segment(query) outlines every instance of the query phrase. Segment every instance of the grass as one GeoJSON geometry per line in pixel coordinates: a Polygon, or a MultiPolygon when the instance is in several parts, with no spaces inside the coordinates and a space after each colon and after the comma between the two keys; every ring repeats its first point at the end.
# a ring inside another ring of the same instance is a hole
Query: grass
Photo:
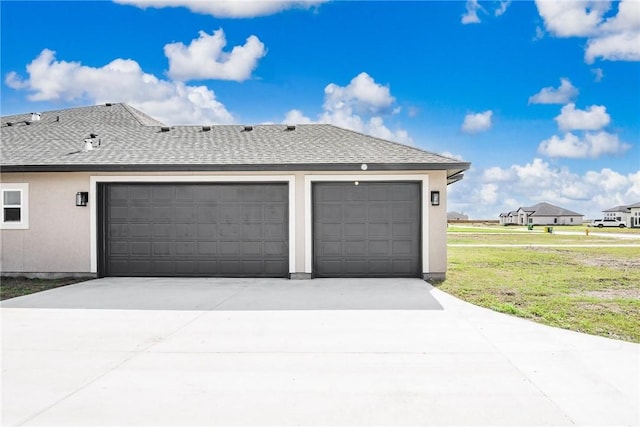
{"type": "MultiPolygon", "coordinates": [[[[640,247],[624,247],[620,248],[596,247],[602,241],[591,236],[569,236],[549,234],[497,235],[487,236],[480,232],[475,234],[449,235],[449,243],[507,243],[520,244],[535,243],[574,244],[578,241],[595,244],[593,248],[556,247],[552,248],[528,247],[471,247],[457,246],[448,248],[449,260],[447,280],[438,287],[469,302],[501,312],[533,320],[545,324],[581,332],[640,343],[640,247]]],[[[605,243],[639,243],[635,238],[631,242],[606,238],[605,243]]]]}
{"type": "Polygon", "coordinates": [[[0,279],[0,300],[4,300],[47,290],[88,280],[81,278],[70,278],[48,279],[31,279],[23,277],[4,277],[0,279]]]}
{"type": "Polygon", "coordinates": [[[490,245],[507,244],[533,245],[537,244],[550,245],[563,245],[567,244],[576,245],[608,245],[606,244],[627,245],[636,244],[640,243],[640,235],[632,238],[619,239],[614,237],[589,234],[590,235],[582,234],[570,235],[533,232],[521,232],[489,234],[485,232],[472,233],[468,232],[462,233],[448,233],[448,244],[486,244],[490,245]]]}

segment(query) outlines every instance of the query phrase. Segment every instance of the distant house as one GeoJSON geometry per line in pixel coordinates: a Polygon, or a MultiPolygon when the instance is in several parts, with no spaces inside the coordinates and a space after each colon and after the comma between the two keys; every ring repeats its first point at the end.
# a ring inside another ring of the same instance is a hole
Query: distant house
{"type": "Polygon", "coordinates": [[[629,206],[621,205],[603,211],[604,215],[604,219],[610,219],[614,220],[623,221],[625,224],[629,222],[630,214],[630,210],[629,206]]]}
{"type": "Polygon", "coordinates": [[[584,215],[573,211],[544,202],[528,207],[521,207],[515,211],[500,214],[500,223],[504,225],[580,225],[583,221],[584,215]]]}
{"type": "Polygon", "coordinates": [[[462,220],[464,221],[469,220],[469,216],[462,213],[458,213],[458,212],[453,211],[447,213],[447,220],[462,220]]]}
{"type": "Polygon", "coordinates": [[[604,219],[611,219],[621,221],[625,223],[629,227],[640,227],[640,202],[630,205],[622,205],[618,206],[602,211],[604,215],[604,219]]]}
{"type": "Polygon", "coordinates": [[[501,226],[502,225],[514,225],[518,224],[517,217],[517,211],[509,211],[511,212],[501,213],[499,218],[501,226]]]}
{"type": "Polygon", "coordinates": [[[636,203],[628,206],[630,212],[629,213],[629,227],[640,228],[640,202],[636,203]]]}

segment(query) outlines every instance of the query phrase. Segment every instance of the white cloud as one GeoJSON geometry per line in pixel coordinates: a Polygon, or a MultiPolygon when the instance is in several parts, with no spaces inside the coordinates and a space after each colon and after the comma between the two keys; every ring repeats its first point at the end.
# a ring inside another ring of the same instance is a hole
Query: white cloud
{"type": "Polygon", "coordinates": [[[452,210],[468,212],[472,219],[498,219],[499,212],[505,212],[544,201],[584,214],[589,218],[602,217],[602,210],[618,205],[634,203],[640,201],[640,170],[625,175],[609,168],[588,171],[583,174],[575,173],[565,167],[557,168],[537,157],[532,162],[521,165],[517,163],[505,168],[493,167],[483,170],[472,169],[465,174],[465,179],[449,188],[448,207],[452,210]],[[489,180],[492,175],[495,179],[489,180]]]}
{"type": "Polygon", "coordinates": [[[465,116],[461,129],[467,133],[477,133],[481,132],[486,131],[491,128],[492,124],[492,116],[493,112],[490,110],[480,113],[470,113],[465,116]]]}
{"type": "Polygon", "coordinates": [[[514,177],[513,171],[509,170],[503,169],[499,167],[491,167],[484,170],[482,177],[483,182],[506,182],[511,181],[514,177]]]}
{"type": "Polygon", "coordinates": [[[391,95],[389,87],[376,83],[372,77],[363,72],[351,80],[347,86],[341,86],[331,83],[326,86],[324,92],[324,101],[321,112],[315,122],[299,110],[292,110],[287,113],[283,122],[292,124],[303,123],[327,123],[384,139],[410,144],[413,140],[404,129],[391,130],[385,125],[383,115],[394,114],[398,112],[398,108],[393,108],[396,99],[391,95]]]}
{"type": "Polygon", "coordinates": [[[561,78],[561,85],[556,90],[552,87],[546,87],[536,94],[529,98],[529,104],[565,104],[569,102],[578,95],[579,91],[572,84],[568,78],[561,78]]]}
{"type": "Polygon", "coordinates": [[[353,109],[359,112],[368,112],[374,114],[387,111],[395,101],[395,97],[391,96],[389,87],[378,84],[367,73],[362,72],[351,80],[347,86],[343,87],[331,83],[325,87],[325,97],[324,108],[328,111],[336,111],[348,109],[353,109]]]}
{"type": "Polygon", "coordinates": [[[125,102],[168,124],[223,123],[233,122],[233,118],[222,103],[217,100],[214,92],[204,86],[190,86],[183,83],[163,80],[144,72],[136,61],[129,59],[117,59],[102,67],[89,67],[77,62],[57,61],[53,51],[45,49],[27,66],[28,78],[24,79],[12,72],[7,75],[6,84],[15,89],[30,91],[29,99],[34,101],[55,100],[90,102],[94,103],[115,102],[125,102]]]}
{"type": "Polygon", "coordinates": [[[640,3],[636,0],[624,0],[615,3],[617,7],[617,13],[610,17],[604,17],[611,7],[611,2],[607,1],[594,0],[590,1],[536,0],[537,7],[547,30],[552,34],[559,37],[584,37],[588,39],[585,52],[585,61],[592,64],[597,58],[614,61],[640,61],[640,3]]]}
{"type": "Polygon", "coordinates": [[[504,14],[511,3],[511,0],[502,0],[504,1],[500,1],[500,3],[498,7],[495,11],[495,16],[500,16],[504,14]]]}
{"type": "Polygon", "coordinates": [[[489,184],[483,184],[480,190],[480,199],[481,203],[486,204],[493,204],[497,202],[498,196],[498,192],[497,194],[498,186],[495,184],[491,183],[489,184]]]}
{"type": "Polygon", "coordinates": [[[559,37],[586,36],[592,35],[602,20],[603,16],[610,7],[610,2],[601,0],[589,1],[580,0],[576,1],[554,0],[536,0],[536,4],[539,14],[543,18],[546,29],[553,34],[559,37]]]}
{"type": "Polygon", "coordinates": [[[594,80],[595,82],[599,82],[603,79],[604,75],[603,70],[600,68],[596,68],[591,70],[594,75],[594,80]]]}
{"type": "Polygon", "coordinates": [[[623,32],[595,38],[589,40],[585,54],[585,61],[589,64],[593,63],[595,59],[599,57],[605,60],[618,61],[640,61],[640,30],[633,32],[623,32]]]}
{"type": "Polygon", "coordinates": [[[568,133],[562,138],[555,135],[548,139],[541,142],[538,148],[538,153],[551,157],[578,158],[597,158],[606,155],[617,155],[622,154],[630,148],[630,145],[621,142],[617,135],[602,131],[597,133],[585,133],[584,137],[580,138],[572,133],[568,133]]]}
{"type": "Polygon", "coordinates": [[[215,30],[211,36],[203,31],[199,31],[199,38],[195,39],[187,46],[180,42],[173,43],[165,45],[164,51],[169,61],[169,69],[168,74],[172,79],[181,81],[211,79],[242,81],[250,78],[252,72],[256,67],[259,59],[263,57],[266,53],[264,45],[257,37],[253,35],[247,38],[245,44],[241,46],[234,46],[230,53],[222,51],[227,43],[223,29],[215,30]]]}
{"type": "Polygon", "coordinates": [[[602,128],[610,123],[610,117],[606,112],[606,107],[604,106],[593,105],[584,110],[576,109],[574,103],[570,103],[562,107],[561,112],[555,119],[560,129],[565,131],[570,130],[597,130],[602,128]]]}
{"type": "Polygon", "coordinates": [[[144,9],[149,8],[184,7],[195,13],[210,15],[220,18],[248,18],[275,14],[290,9],[311,9],[329,0],[219,0],[215,1],[195,0],[113,0],[117,3],[136,6],[144,9]]]}
{"type": "Polygon", "coordinates": [[[303,114],[300,110],[295,109],[289,111],[286,115],[282,123],[289,124],[310,124],[314,122],[311,119],[303,114]]]}
{"type": "Polygon", "coordinates": [[[479,5],[478,0],[466,0],[466,13],[462,15],[461,20],[462,24],[480,23],[480,20],[477,14],[479,10],[483,10],[481,6],[479,5]]]}
{"type": "Polygon", "coordinates": [[[461,154],[457,154],[446,151],[439,154],[441,155],[453,159],[461,161],[464,161],[464,159],[462,155],[461,154]]]}

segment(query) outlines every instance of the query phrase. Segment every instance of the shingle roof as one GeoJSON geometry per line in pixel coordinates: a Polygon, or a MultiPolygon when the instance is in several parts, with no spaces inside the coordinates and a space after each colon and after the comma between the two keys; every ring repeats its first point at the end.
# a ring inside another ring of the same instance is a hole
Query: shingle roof
{"type": "Polygon", "coordinates": [[[630,207],[629,206],[621,205],[602,211],[603,212],[628,212],[630,211],[630,207]]]}
{"type": "Polygon", "coordinates": [[[577,213],[554,205],[544,202],[531,206],[533,207],[527,207],[521,208],[527,212],[534,212],[529,216],[583,216],[583,214],[577,213]]]}
{"type": "Polygon", "coordinates": [[[189,126],[168,127],[143,113],[125,104],[102,105],[46,112],[42,114],[41,120],[28,124],[31,114],[2,117],[0,165],[4,171],[89,170],[161,170],[290,169],[346,169],[366,163],[370,168],[386,169],[447,170],[451,182],[461,178],[461,172],[469,168],[470,164],[413,147],[384,140],[326,124],[297,125],[292,131],[285,125],[256,125],[250,131],[239,125],[189,126]],[[93,151],[83,151],[83,141],[95,133],[93,151]]]}

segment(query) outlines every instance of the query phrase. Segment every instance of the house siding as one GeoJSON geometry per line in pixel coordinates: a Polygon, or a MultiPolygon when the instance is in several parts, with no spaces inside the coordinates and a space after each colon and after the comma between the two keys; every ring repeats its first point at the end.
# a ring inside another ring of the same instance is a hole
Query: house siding
{"type": "MultiPolygon", "coordinates": [[[[64,172],[56,173],[1,173],[0,178],[3,183],[29,183],[29,228],[25,230],[0,230],[1,249],[0,266],[3,275],[27,274],[32,275],[51,274],[96,275],[97,255],[95,229],[95,207],[75,207],[75,194],[80,191],[90,192],[90,202],[95,199],[95,190],[91,184],[100,178],[121,177],[121,173],[64,172]]],[[[289,176],[293,187],[294,213],[290,219],[294,236],[290,236],[294,251],[290,269],[292,276],[308,277],[311,273],[305,263],[307,241],[313,237],[307,234],[305,219],[310,213],[305,205],[305,177],[309,175],[335,175],[335,171],[225,172],[193,172],[159,173],[126,173],[126,177],[157,177],[159,181],[170,182],[172,177],[183,179],[194,176],[199,176],[224,179],[230,183],[235,176],[245,179],[267,180],[274,176],[289,176]]],[[[440,206],[431,206],[427,197],[423,197],[422,208],[426,210],[427,223],[423,225],[423,238],[422,249],[428,255],[422,269],[426,278],[444,278],[447,263],[446,244],[446,202],[447,178],[445,170],[430,171],[378,171],[372,172],[354,171],[353,175],[366,179],[373,176],[377,179],[423,176],[427,177],[428,191],[440,191],[441,201],[440,206]]]]}
{"type": "Polygon", "coordinates": [[[558,216],[560,217],[552,216],[533,216],[529,218],[532,220],[531,224],[536,225],[582,225],[582,216],[558,216]]]}

